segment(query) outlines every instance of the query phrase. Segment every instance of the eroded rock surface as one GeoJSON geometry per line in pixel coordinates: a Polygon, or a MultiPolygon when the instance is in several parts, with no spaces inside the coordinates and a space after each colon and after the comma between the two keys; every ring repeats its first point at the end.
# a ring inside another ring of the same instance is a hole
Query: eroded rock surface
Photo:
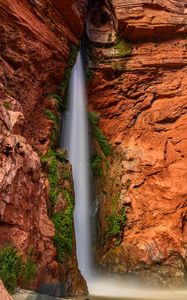
{"type": "MultiPolygon", "coordinates": [[[[45,113],[47,109],[55,111],[57,106],[45,96],[52,93],[57,94],[59,83],[63,82],[64,70],[69,68],[67,61],[70,50],[69,46],[78,44],[83,28],[86,1],[63,1],[62,5],[60,1],[27,0],[16,1],[4,0],[0,2],[0,14],[1,18],[0,31],[1,38],[0,55],[0,177],[0,244],[2,248],[8,243],[16,247],[25,261],[31,247],[34,252],[34,258],[37,265],[37,275],[32,284],[28,284],[27,287],[34,288],[46,282],[59,281],[64,267],[60,268],[56,259],[56,250],[54,246],[54,227],[48,216],[47,209],[47,203],[49,196],[49,184],[46,176],[42,171],[39,155],[46,154],[49,147],[54,122],[48,119],[45,113]],[[66,11],[62,8],[66,5],[66,11]]],[[[77,285],[68,279],[67,283],[70,293],[76,293],[77,285]]],[[[76,274],[80,278],[75,258],[74,265],[76,274]]],[[[77,293],[82,293],[79,288],[77,293]]],[[[67,266],[65,271],[67,276],[67,266]]]]}
{"type": "Polygon", "coordinates": [[[122,35],[131,39],[132,40],[152,38],[153,36],[162,39],[163,37],[167,38],[175,36],[182,33],[185,34],[187,31],[187,4],[186,0],[177,1],[177,0],[172,1],[170,0],[134,0],[130,1],[126,0],[111,0],[118,22],[118,30],[122,35]]]}
{"type": "MultiPolygon", "coordinates": [[[[183,284],[187,259],[186,252],[187,238],[187,126],[187,44],[183,34],[186,29],[186,1],[123,1],[112,1],[118,22],[118,34],[133,41],[131,54],[117,57],[113,47],[106,47],[95,48],[92,53],[97,60],[93,78],[89,86],[89,111],[97,111],[100,117],[99,125],[113,146],[113,151],[111,156],[107,158],[109,167],[103,163],[103,178],[98,178],[98,200],[100,204],[99,213],[100,223],[99,234],[101,239],[107,233],[107,216],[112,214],[111,206],[115,204],[116,209],[119,214],[120,209],[125,207],[127,219],[123,226],[123,234],[120,248],[115,246],[120,242],[115,236],[108,241],[104,241],[98,246],[97,257],[100,264],[115,272],[132,272],[145,278],[153,284],[160,284],[164,286],[177,286],[183,284]],[[159,34],[167,40],[161,41],[153,40],[159,34]],[[136,43],[136,38],[148,39],[149,41],[136,43]]],[[[97,151],[102,152],[97,145],[97,151]]]]}
{"type": "Polygon", "coordinates": [[[181,34],[185,37],[187,30],[187,4],[186,0],[177,1],[165,0],[130,0],[132,1],[124,0],[102,0],[98,1],[90,1],[91,5],[87,20],[87,33],[91,41],[98,42],[111,42],[115,39],[116,33],[121,36],[129,39],[130,40],[137,41],[148,40],[154,38],[160,40],[176,37],[181,34]]]}
{"type": "Polygon", "coordinates": [[[1,280],[0,282],[0,290],[1,300],[14,300],[12,298],[8,293],[4,287],[3,283],[2,282],[1,280]]]}

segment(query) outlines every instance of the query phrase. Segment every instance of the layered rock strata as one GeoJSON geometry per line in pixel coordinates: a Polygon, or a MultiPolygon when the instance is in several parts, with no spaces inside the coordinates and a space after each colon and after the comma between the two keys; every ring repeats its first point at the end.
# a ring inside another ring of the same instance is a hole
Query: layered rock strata
{"type": "Polygon", "coordinates": [[[47,117],[45,111],[50,109],[56,114],[56,105],[46,97],[50,93],[56,94],[60,82],[64,80],[63,75],[68,66],[67,61],[70,50],[69,45],[78,43],[83,30],[83,22],[86,5],[86,1],[51,1],[37,1],[25,0],[17,1],[3,0],[0,4],[0,33],[1,37],[0,54],[0,171],[0,246],[4,247],[7,243],[15,246],[25,262],[30,248],[33,249],[35,262],[37,266],[37,274],[32,282],[27,287],[34,288],[44,283],[60,281],[61,276],[66,281],[66,288],[75,295],[78,287],[78,294],[85,292],[85,285],[80,292],[80,284],[70,278],[74,268],[73,278],[78,274],[78,269],[75,256],[73,267],[70,263],[71,270],[68,275],[68,266],[60,268],[56,258],[56,250],[54,246],[54,227],[48,216],[47,205],[49,194],[49,185],[46,175],[42,170],[39,156],[46,154],[51,143],[51,137],[54,126],[54,122],[47,117]]]}
{"type": "Polygon", "coordinates": [[[98,153],[103,157],[102,166],[103,174],[97,178],[97,199],[99,203],[98,215],[100,220],[99,233],[100,240],[97,249],[97,262],[110,271],[124,273],[133,273],[144,278],[152,284],[159,284],[169,287],[178,286],[184,283],[186,270],[187,254],[186,250],[187,240],[187,138],[187,44],[184,35],[187,26],[186,15],[186,1],[131,1],[112,1],[112,2],[118,24],[117,31],[117,37],[132,40],[130,50],[119,51],[118,47],[106,46],[95,47],[92,52],[95,62],[90,65],[94,74],[89,87],[89,110],[97,112],[100,118],[99,125],[113,147],[112,154],[106,158],[97,144],[96,148],[98,153]],[[121,225],[121,235],[113,234],[109,235],[108,230],[115,212],[119,221],[120,213],[124,208],[127,220],[121,225]]]}

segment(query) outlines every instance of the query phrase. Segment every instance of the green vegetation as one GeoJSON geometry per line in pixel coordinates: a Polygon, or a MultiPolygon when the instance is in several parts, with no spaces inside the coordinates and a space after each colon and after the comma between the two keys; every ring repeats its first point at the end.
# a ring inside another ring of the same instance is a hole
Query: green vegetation
{"type": "Polygon", "coordinates": [[[64,171],[63,175],[63,179],[66,180],[70,179],[71,174],[70,173],[67,169],[66,171],[64,171]]]}
{"type": "Polygon", "coordinates": [[[51,143],[53,146],[56,142],[59,132],[59,125],[60,123],[59,116],[58,116],[51,111],[50,109],[46,109],[44,112],[46,116],[47,116],[49,120],[53,121],[54,124],[53,129],[52,135],[51,138],[51,143]]]}
{"type": "Polygon", "coordinates": [[[23,266],[21,258],[18,254],[15,248],[10,246],[6,246],[6,247],[0,249],[0,277],[4,284],[6,288],[10,293],[14,293],[18,279],[20,278],[22,272],[23,266]]]}
{"type": "MultiPolygon", "coordinates": [[[[62,189],[61,180],[58,169],[59,165],[59,161],[63,162],[67,161],[67,156],[66,151],[62,150],[54,150],[56,140],[58,136],[59,123],[59,117],[54,114],[50,109],[45,110],[45,114],[48,118],[54,122],[54,127],[51,142],[51,147],[48,151],[47,155],[41,157],[41,162],[47,169],[49,185],[49,197],[50,201],[49,206],[49,214],[53,223],[54,223],[55,231],[54,243],[57,249],[57,259],[61,262],[63,262],[67,254],[71,254],[72,250],[73,230],[73,209],[74,207],[73,198],[70,192],[66,190],[64,192],[62,189]],[[57,212],[53,213],[54,208],[57,201],[58,195],[62,193],[67,202],[67,206],[64,211],[57,212]]],[[[66,108],[67,94],[67,90],[71,73],[72,68],[75,62],[78,50],[78,47],[70,46],[70,54],[68,58],[67,64],[67,68],[65,69],[63,79],[58,89],[57,94],[51,94],[47,95],[47,98],[51,98],[57,101],[60,109],[62,111],[66,108]]],[[[64,180],[70,179],[71,174],[69,170],[65,170],[63,176],[62,174],[64,180]]],[[[31,261],[28,262],[29,266],[27,267],[32,267],[31,261]]],[[[34,265],[32,270],[34,273],[34,265]]]]}
{"type": "Polygon", "coordinates": [[[53,113],[50,109],[46,109],[44,112],[44,113],[48,118],[49,120],[53,121],[53,131],[51,137],[51,143],[53,146],[56,142],[58,135],[59,131],[58,127],[59,129],[59,117],[53,113]]]}
{"type": "Polygon", "coordinates": [[[59,160],[61,162],[67,161],[67,154],[66,150],[62,149],[57,149],[55,152],[57,160],[59,160]]]}
{"type": "Polygon", "coordinates": [[[91,82],[92,79],[94,75],[94,70],[91,68],[87,68],[86,75],[86,79],[87,85],[90,81],[91,82]]]}
{"type": "Polygon", "coordinates": [[[55,93],[46,95],[46,98],[51,98],[56,100],[58,104],[60,111],[64,111],[62,110],[66,109],[67,101],[67,90],[69,83],[70,78],[72,69],[74,65],[77,55],[79,48],[79,46],[71,45],[69,45],[70,53],[69,51],[69,56],[67,62],[67,67],[64,71],[63,79],[60,83],[58,89],[59,90],[55,93]]]}
{"type": "Polygon", "coordinates": [[[37,268],[35,263],[32,259],[31,257],[28,257],[26,262],[25,265],[22,275],[24,282],[28,284],[33,280],[37,272],[37,268]]]}
{"type": "Polygon", "coordinates": [[[11,110],[11,103],[10,102],[4,101],[3,104],[4,108],[8,110],[11,110]]]}
{"type": "MultiPolygon", "coordinates": [[[[56,212],[54,213],[50,212],[51,218],[55,228],[55,232],[54,243],[57,250],[57,259],[61,262],[63,262],[67,254],[71,255],[72,250],[73,230],[73,217],[74,201],[73,197],[70,192],[71,191],[66,190],[62,190],[59,178],[58,169],[58,161],[63,162],[67,160],[66,151],[62,150],[55,150],[49,149],[47,155],[41,158],[41,163],[48,168],[48,178],[50,189],[49,193],[50,201],[51,206],[53,207],[57,200],[59,193],[62,193],[66,200],[67,206],[64,211],[56,212]]],[[[63,175],[63,179],[70,179],[70,175],[71,175],[69,170],[65,170],[63,175]]]]}
{"type": "MultiPolygon", "coordinates": [[[[121,206],[123,207],[118,211],[117,210],[116,205],[117,207],[116,198],[112,198],[112,211],[111,215],[107,216],[106,219],[108,223],[108,227],[107,232],[105,235],[105,240],[108,239],[112,239],[110,238],[115,237],[119,240],[117,241],[121,241],[122,237],[123,228],[125,225],[126,221],[125,206],[121,206]]],[[[117,197],[118,199],[118,196],[117,197]]]]}
{"type": "Polygon", "coordinates": [[[132,49],[131,45],[124,40],[123,39],[119,39],[115,45],[110,49],[112,49],[116,50],[117,53],[114,55],[117,57],[124,57],[132,54],[132,49]]]}
{"type": "Polygon", "coordinates": [[[26,283],[30,283],[34,278],[37,272],[37,268],[35,263],[33,259],[31,258],[31,254],[28,254],[28,256],[27,260],[25,264],[22,262],[22,259],[15,248],[9,245],[8,245],[3,248],[0,249],[0,277],[9,293],[14,293],[19,279],[24,281],[26,283]]]}
{"type": "Polygon", "coordinates": [[[103,158],[97,153],[95,154],[91,157],[91,167],[92,171],[95,176],[100,176],[101,178],[103,174],[102,167],[103,158]]]}
{"type": "Polygon", "coordinates": [[[51,204],[55,204],[56,202],[59,191],[59,187],[58,172],[58,159],[55,151],[51,149],[49,149],[47,155],[42,157],[41,159],[41,163],[44,164],[46,164],[48,167],[48,179],[50,187],[49,197],[50,199],[51,204]]]}
{"type": "Polygon", "coordinates": [[[95,112],[89,112],[88,115],[89,121],[91,125],[92,129],[92,131],[98,142],[103,152],[106,156],[110,155],[112,150],[111,146],[108,142],[106,138],[99,127],[98,128],[99,117],[97,113],[95,112]]]}
{"type": "Polygon", "coordinates": [[[74,205],[73,198],[69,191],[65,190],[63,194],[67,201],[68,206],[65,210],[64,212],[60,212],[56,213],[52,216],[52,221],[54,225],[55,229],[55,232],[54,243],[57,249],[57,259],[61,262],[63,262],[67,254],[71,255],[72,251],[73,230],[73,213],[74,205]]]}
{"type": "Polygon", "coordinates": [[[59,119],[50,109],[46,109],[44,113],[45,113],[45,114],[48,118],[49,119],[56,123],[56,124],[59,123],[59,119]]]}
{"type": "Polygon", "coordinates": [[[33,258],[34,256],[34,254],[33,247],[30,247],[28,252],[28,256],[25,264],[24,267],[22,274],[22,278],[25,284],[27,284],[31,283],[35,276],[36,276],[37,272],[37,267],[35,263],[33,258]]]}
{"type": "Polygon", "coordinates": [[[52,99],[50,98],[54,99],[59,103],[61,103],[62,99],[62,97],[60,95],[56,94],[49,94],[48,93],[47,98],[52,99]]]}
{"type": "Polygon", "coordinates": [[[66,92],[68,87],[71,74],[71,72],[75,62],[79,48],[79,46],[70,45],[69,48],[70,48],[70,52],[67,63],[67,67],[64,72],[63,80],[60,84],[59,88],[60,92],[60,95],[62,95],[63,101],[61,107],[63,111],[66,107],[67,103],[67,97],[66,92]]]}

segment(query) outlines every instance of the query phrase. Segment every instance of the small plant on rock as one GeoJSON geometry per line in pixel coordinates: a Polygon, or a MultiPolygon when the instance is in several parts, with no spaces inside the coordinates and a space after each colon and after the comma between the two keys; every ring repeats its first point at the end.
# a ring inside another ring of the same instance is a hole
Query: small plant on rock
{"type": "Polygon", "coordinates": [[[99,117],[97,113],[95,112],[89,112],[88,114],[88,118],[91,125],[92,131],[100,146],[103,152],[106,156],[110,155],[112,150],[111,146],[108,142],[106,138],[99,127],[98,126],[99,121],[99,117]]]}
{"type": "Polygon", "coordinates": [[[4,246],[6,247],[0,249],[0,277],[4,284],[6,288],[10,293],[14,293],[18,279],[19,279],[22,273],[23,267],[22,261],[20,256],[15,248],[11,246],[4,246]]]}
{"type": "Polygon", "coordinates": [[[121,39],[117,41],[116,45],[111,48],[114,49],[116,52],[115,56],[120,57],[124,57],[132,54],[132,49],[131,45],[124,40],[122,39],[121,39]]]}
{"type": "Polygon", "coordinates": [[[55,213],[52,217],[52,221],[54,225],[55,229],[55,232],[54,243],[57,249],[57,259],[61,262],[63,262],[67,254],[71,255],[72,251],[73,231],[73,210],[74,206],[73,202],[73,198],[69,191],[65,190],[64,192],[63,190],[64,197],[66,198],[68,206],[65,210],[64,212],[59,212],[55,213]]]}
{"type": "Polygon", "coordinates": [[[102,169],[102,163],[103,159],[100,155],[96,153],[97,154],[94,154],[91,158],[91,167],[92,171],[95,176],[100,176],[101,178],[103,174],[102,169]]]}

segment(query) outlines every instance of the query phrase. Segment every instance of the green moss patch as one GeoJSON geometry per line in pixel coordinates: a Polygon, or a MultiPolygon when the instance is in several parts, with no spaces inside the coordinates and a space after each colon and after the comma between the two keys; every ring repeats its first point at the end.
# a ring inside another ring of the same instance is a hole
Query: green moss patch
{"type": "Polygon", "coordinates": [[[48,170],[48,178],[50,189],[49,194],[49,198],[52,205],[53,205],[56,203],[57,197],[61,189],[61,187],[59,183],[58,172],[58,160],[62,161],[61,162],[65,160],[65,153],[62,149],[62,151],[55,151],[51,149],[49,149],[47,155],[41,157],[41,162],[42,164],[47,166],[48,170]]]}
{"type": "Polygon", "coordinates": [[[118,57],[123,57],[128,56],[132,54],[132,49],[131,45],[124,40],[122,39],[121,39],[117,41],[116,45],[111,48],[112,50],[113,48],[116,52],[115,56],[118,57]]]}
{"type": "Polygon", "coordinates": [[[16,287],[19,280],[23,281],[25,284],[29,284],[33,280],[36,275],[37,271],[37,268],[35,263],[33,259],[28,254],[28,258],[24,264],[21,257],[18,253],[15,247],[7,245],[0,249],[0,279],[2,280],[5,287],[8,291],[11,294],[15,292],[16,287]]]}
{"type": "Polygon", "coordinates": [[[103,176],[102,165],[103,159],[98,153],[94,153],[96,154],[92,155],[91,160],[91,168],[94,175],[95,176],[103,177],[101,176],[103,176]]]}
{"type": "Polygon", "coordinates": [[[63,79],[60,84],[59,87],[59,93],[62,99],[61,108],[62,111],[66,109],[67,105],[67,91],[70,79],[72,69],[75,63],[77,55],[79,50],[79,46],[71,45],[69,45],[70,52],[69,55],[67,62],[67,67],[64,72],[63,79]]]}
{"type": "Polygon", "coordinates": [[[4,101],[3,104],[4,108],[8,110],[11,110],[12,108],[12,106],[10,102],[6,101],[4,101]]]}
{"type": "Polygon", "coordinates": [[[68,206],[65,210],[66,211],[55,213],[51,218],[55,228],[55,232],[54,243],[56,247],[57,251],[57,259],[61,262],[63,262],[66,257],[67,254],[71,256],[72,251],[73,231],[73,215],[74,203],[73,198],[70,192],[66,190],[63,193],[65,198],[66,198],[68,206]]]}
{"type": "Polygon", "coordinates": [[[26,262],[25,265],[22,275],[23,280],[25,284],[28,284],[32,282],[35,277],[37,273],[37,267],[34,261],[31,257],[28,257],[26,262]]]}
{"type": "Polygon", "coordinates": [[[116,237],[118,243],[120,243],[122,239],[123,231],[123,229],[126,223],[126,219],[125,206],[122,206],[118,211],[116,200],[119,198],[117,194],[117,197],[113,197],[112,200],[112,209],[111,214],[110,214],[106,216],[106,220],[108,224],[107,232],[105,234],[104,239],[105,241],[114,238],[112,237],[116,237]]]}
{"type": "Polygon", "coordinates": [[[3,247],[5,248],[0,249],[0,277],[4,284],[6,289],[11,293],[14,293],[17,283],[17,282],[21,276],[22,270],[23,270],[23,266],[21,258],[14,247],[9,246],[3,247]]]}
{"type": "Polygon", "coordinates": [[[99,127],[98,126],[99,121],[99,117],[97,113],[95,112],[89,112],[88,114],[88,118],[91,125],[92,131],[100,146],[104,154],[107,156],[111,154],[112,148],[110,144],[108,142],[106,138],[99,127]]]}

